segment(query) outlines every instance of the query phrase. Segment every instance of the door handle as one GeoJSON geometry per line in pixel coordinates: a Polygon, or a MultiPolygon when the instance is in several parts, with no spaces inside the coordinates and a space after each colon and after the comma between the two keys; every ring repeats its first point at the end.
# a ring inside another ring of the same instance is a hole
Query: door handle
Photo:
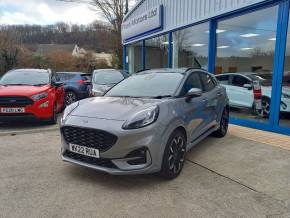
{"type": "Polygon", "coordinates": [[[217,96],[221,96],[223,94],[221,92],[217,92],[217,96]]]}
{"type": "Polygon", "coordinates": [[[207,102],[207,98],[205,98],[201,100],[204,102],[207,102]]]}

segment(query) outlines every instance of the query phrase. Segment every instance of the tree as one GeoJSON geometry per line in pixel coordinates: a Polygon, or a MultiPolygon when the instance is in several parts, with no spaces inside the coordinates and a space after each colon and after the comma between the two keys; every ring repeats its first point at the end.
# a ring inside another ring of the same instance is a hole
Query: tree
{"type": "Polygon", "coordinates": [[[121,31],[122,23],[124,16],[128,11],[128,5],[135,2],[135,0],[86,0],[88,1],[80,0],[60,0],[58,1],[73,2],[85,2],[91,5],[92,9],[98,13],[99,13],[111,24],[113,33],[112,37],[113,49],[117,65],[116,67],[122,67],[122,48],[121,31]]]}
{"type": "Polygon", "coordinates": [[[18,36],[17,32],[10,30],[4,30],[0,32],[0,73],[6,72],[16,67],[18,59],[18,56],[21,49],[21,44],[20,39],[18,36]]]}

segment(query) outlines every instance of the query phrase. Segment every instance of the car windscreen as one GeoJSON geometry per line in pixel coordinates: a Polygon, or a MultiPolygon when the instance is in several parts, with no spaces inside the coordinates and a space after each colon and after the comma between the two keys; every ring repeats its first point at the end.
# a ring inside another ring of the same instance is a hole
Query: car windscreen
{"type": "Polygon", "coordinates": [[[49,83],[50,81],[48,72],[38,71],[11,71],[3,76],[0,81],[0,84],[3,85],[44,85],[49,83]]]}
{"type": "Polygon", "coordinates": [[[105,96],[124,97],[152,97],[152,98],[160,96],[160,97],[165,96],[173,96],[178,87],[180,83],[183,78],[183,75],[179,73],[147,73],[145,74],[139,74],[132,76],[121,82],[114,87],[105,94],[105,96]]]}
{"type": "Polygon", "coordinates": [[[120,81],[124,79],[124,77],[119,71],[113,70],[102,70],[94,73],[93,80],[94,83],[100,85],[106,85],[119,83],[120,81]]]}

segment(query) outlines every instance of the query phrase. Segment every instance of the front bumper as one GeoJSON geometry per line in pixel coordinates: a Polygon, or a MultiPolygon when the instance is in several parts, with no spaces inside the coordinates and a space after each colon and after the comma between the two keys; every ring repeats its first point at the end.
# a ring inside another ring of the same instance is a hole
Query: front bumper
{"type": "Polygon", "coordinates": [[[157,131],[155,129],[161,130],[161,127],[152,125],[138,130],[122,130],[123,121],[110,120],[91,118],[86,118],[71,116],[69,116],[66,122],[62,122],[61,126],[75,126],[80,127],[80,123],[82,123],[82,127],[87,128],[100,129],[115,135],[118,137],[117,141],[110,149],[100,153],[100,159],[86,157],[73,153],[69,151],[69,145],[64,138],[63,132],[61,135],[62,145],[61,154],[63,160],[72,163],[111,174],[116,175],[139,174],[143,174],[152,173],[160,171],[162,162],[163,152],[165,145],[163,144],[164,138],[162,131],[157,131]],[[141,155],[137,152],[143,152],[144,161],[138,162],[141,155]],[[86,119],[86,123],[82,121],[86,119]]]}
{"type": "Polygon", "coordinates": [[[21,106],[15,105],[5,106],[1,106],[0,104],[0,110],[1,112],[1,108],[24,108],[25,112],[23,113],[1,113],[0,111],[0,121],[3,122],[15,121],[26,120],[32,121],[37,120],[48,120],[52,117],[53,111],[53,106],[51,102],[48,98],[34,102],[32,105],[21,106]],[[44,104],[47,103],[47,106],[43,107],[42,105],[44,104]]]}

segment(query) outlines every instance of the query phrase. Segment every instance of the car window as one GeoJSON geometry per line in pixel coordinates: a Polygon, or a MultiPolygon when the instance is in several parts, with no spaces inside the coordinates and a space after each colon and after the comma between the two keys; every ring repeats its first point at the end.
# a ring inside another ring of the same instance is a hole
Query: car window
{"type": "Polygon", "coordinates": [[[82,74],[81,76],[82,80],[86,80],[91,81],[92,79],[92,78],[91,74],[82,74]]]}
{"type": "Polygon", "coordinates": [[[184,84],[181,94],[181,96],[185,96],[188,92],[189,90],[193,88],[197,88],[202,90],[203,88],[202,89],[202,84],[198,73],[192,73],[188,78],[184,84]]]}
{"type": "Polygon", "coordinates": [[[107,85],[119,83],[120,81],[124,79],[124,76],[119,71],[115,70],[99,70],[101,71],[96,71],[93,76],[93,81],[95,84],[102,85],[107,85]]]}
{"type": "Polygon", "coordinates": [[[203,86],[203,91],[206,92],[210,91],[215,88],[216,84],[215,83],[210,75],[202,72],[200,72],[200,75],[203,86]]]}
{"type": "Polygon", "coordinates": [[[251,84],[250,80],[249,80],[243,76],[238,75],[234,75],[232,80],[231,85],[236,86],[242,87],[246,84],[251,84]]]}
{"type": "Polygon", "coordinates": [[[16,71],[11,71],[2,76],[1,81],[0,79],[0,84],[5,85],[41,85],[48,84],[50,80],[49,74],[48,72],[40,71],[18,70],[14,70],[16,71]]]}
{"type": "Polygon", "coordinates": [[[76,76],[74,74],[64,73],[57,73],[58,78],[59,76],[60,81],[66,81],[70,80],[76,76]]]}
{"type": "Polygon", "coordinates": [[[217,76],[216,77],[216,78],[220,83],[225,85],[229,84],[229,75],[219,75],[217,76]]]}
{"type": "Polygon", "coordinates": [[[112,96],[119,97],[123,96],[138,97],[153,97],[151,98],[166,96],[170,96],[174,95],[181,82],[185,75],[178,73],[147,73],[145,74],[136,74],[126,79],[119,83],[104,95],[107,96],[112,96]]]}

